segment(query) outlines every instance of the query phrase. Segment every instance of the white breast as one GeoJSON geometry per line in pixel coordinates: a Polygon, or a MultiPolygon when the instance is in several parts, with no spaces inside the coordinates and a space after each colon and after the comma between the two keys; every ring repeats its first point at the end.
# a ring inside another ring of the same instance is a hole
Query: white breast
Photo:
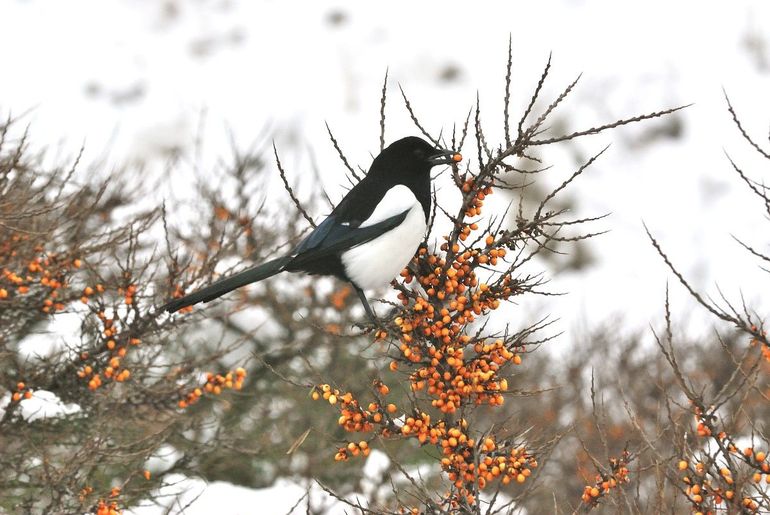
{"type": "Polygon", "coordinates": [[[371,289],[384,286],[397,276],[414,255],[425,234],[426,226],[424,213],[421,205],[409,188],[399,184],[389,190],[366,221],[361,226],[368,226],[409,210],[407,216],[400,225],[375,239],[344,252],[341,257],[347,276],[361,289],[371,289]]]}

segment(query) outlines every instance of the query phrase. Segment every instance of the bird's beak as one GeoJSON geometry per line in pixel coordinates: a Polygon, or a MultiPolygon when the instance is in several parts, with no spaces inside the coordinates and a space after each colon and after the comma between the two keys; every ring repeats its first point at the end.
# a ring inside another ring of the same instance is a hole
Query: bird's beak
{"type": "Polygon", "coordinates": [[[463,159],[460,153],[454,151],[443,149],[437,149],[435,154],[431,155],[428,159],[432,166],[443,164],[449,164],[458,163],[463,159]]]}

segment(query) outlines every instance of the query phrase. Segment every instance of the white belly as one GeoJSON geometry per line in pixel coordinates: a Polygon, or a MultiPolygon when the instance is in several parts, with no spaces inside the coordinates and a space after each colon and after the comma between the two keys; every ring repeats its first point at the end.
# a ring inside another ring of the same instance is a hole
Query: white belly
{"type": "Polygon", "coordinates": [[[407,216],[399,226],[371,241],[353,248],[343,253],[341,257],[347,276],[361,289],[373,289],[387,285],[411,260],[424,236],[426,228],[425,217],[422,207],[409,189],[404,186],[397,186],[388,192],[367,221],[361,226],[367,226],[409,209],[407,216]]]}

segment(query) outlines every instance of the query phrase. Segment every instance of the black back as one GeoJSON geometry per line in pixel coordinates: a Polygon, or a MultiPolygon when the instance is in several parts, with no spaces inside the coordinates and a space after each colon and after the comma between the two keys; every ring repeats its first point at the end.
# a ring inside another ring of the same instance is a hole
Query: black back
{"type": "Polygon", "coordinates": [[[303,254],[314,255],[313,249],[326,247],[327,243],[344,236],[346,232],[359,227],[363,222],[369,218],[388,190],[397,185],[404,185],[410,188],[421,205],[427,222],[431,207],[430,182],[430,170],[433,165],[428,159],[436,153],[436,148],[427,142],[417,137],[407,137],[393,143],[384,149],[374,160],[366,176],[348,192],[325,220],[291,252],[297,258],[285,269],[306,272],[311,274],[334,275],[347,280],[338,253],[334,255],[315,256],[311,259],[302,259],[303,254]]]}

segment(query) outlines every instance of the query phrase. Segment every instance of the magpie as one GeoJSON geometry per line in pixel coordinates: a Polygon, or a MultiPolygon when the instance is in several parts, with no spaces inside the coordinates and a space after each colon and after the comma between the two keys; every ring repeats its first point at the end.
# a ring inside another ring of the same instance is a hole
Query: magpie
{"type": "Polygon", "coordinates": [[[307,236],[287,254],[220,280],[202,289],[167,303],[161,309],[171,312],[202,302],[209,302],[239,287],[265,279],[281,272],[302,272],[314,275],[333,276],[350,283],[357,293],[369,318],[377,322],[363,290],[372,289],[387,285],[411,260],[424,237],[431,208],[430,169],[437,165],[459,163],[463,158],[458,152],[435,147],[419,137],[407,137],[392,143],[374,159],[368,173],[352,188],[326,218],[307,236]]]}

